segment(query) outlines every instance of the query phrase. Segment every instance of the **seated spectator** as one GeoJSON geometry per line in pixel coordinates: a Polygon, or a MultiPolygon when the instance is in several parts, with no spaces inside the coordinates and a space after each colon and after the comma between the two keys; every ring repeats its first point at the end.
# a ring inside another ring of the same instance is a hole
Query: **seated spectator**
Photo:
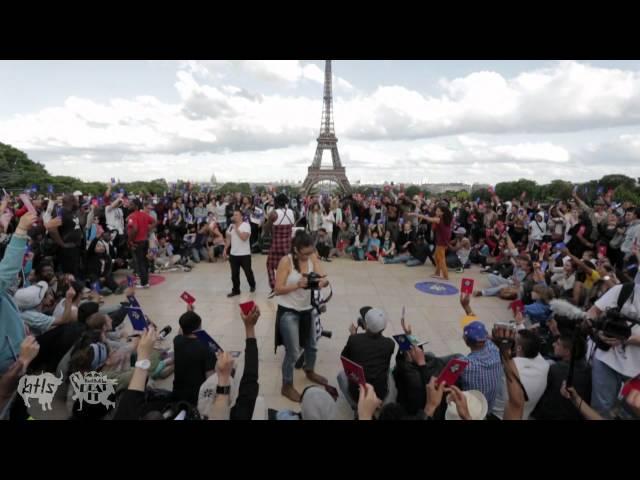
{"type": "Polygon", "coordinates": [[[367,252],[366,256],[368,260],[372,261],[376,261],[380,256],[380,249],[381,245],[378,236],[379,233],[377,229],[373,229],[370,234],[369,241],[367,247],[367,252]]]}
{"type": "Polygon", "coordinates": [[[533,288],[531,296],[534,303],[524,305],[524,311],[519,315],[515,312],[515,319],[517,324],[523,328],[540,327],[544,327],[552,312],[549,303],[553,297],[553,290],[543,284],[536,284],[533,288]]]}
{"type": "MultiPolygon", "coordinates": [[[[546,389],[549,364],[540,354],[541,343],[537,333],[529,330],[520,330],[516,336],[516,356],[513,360],[516,366],[519,376],[521,382],[527,395],[524,407],[523,419],[528,419],[546,389]]],[[[506,395],[506,378],[503,377],[501,387],[498,392],[492,411],[493,415],[500,419],[503,418],[506,395]]]]}
{"type": "Polygon", "coordinates": [[[392,264],[405,263],[406,266],[413,267],[423,265],[430,254],[429,250],[429,246],[425,241],[424,237],[420,236],[408,245],[409,253],[396,255],[393,258],[385,257],[384,264],[392,264]]]}
{"type": "Polygon", "coordinates": [[[473,321],[464,327],[463,334],[463,340],[472,352],[465,357],[469,363],[462,374],[460,380],[462,390],[479,390],[487,399],[489,411],[493,410],[503,371],[499,351],[490,340],[484,324],[478,321],[473,321]]]}
{"type": "Polygon", "coordinates": [[[212,420],[250,420],[254,417],[259,390],[258,377],[258,352],[255,331],[255,326],[260,316],[260,309],[255,305],[251,312],[241,315],[245,328],[245,358],[243,374],[239,382],[234,375],[234,359],[228,352],[218,353],[214,375],[209,376],[199,389],[197,407],[201,415],[212,420]]]}
{"type": "Polygon", "coordinates": [[[199,389],[206,379],[215,373],[216,358],[212,350],[198,339],[194,332],[201,329],[202,321],[199,315],[195,313],[191,304],[179,320],[180,328],[180,334],[174,338],[174,357],[175,369],[173,387],[173,396],[176,401],[187,401],[193,405],[197,405],[199,389]]]}
{"type": "MultiPolygon", "coordinates": [[[[395,342],[382,334],[387,325],[387,319],[385,314],[382,310],[364,306],[360,311],[359,326],[366,328],[364,333],[357,333],[357,327],[351,324],[350,335],[341,355],[346,358],[363,367],[366,380],[373,385],[378,397],[388,401],[390,373],[390,361],[395,349],[395,342]]],[[[359,391],[358,386],[348,380],[346,375],[342,370],[338,376],[338,383],[349,404],[355,409],[357,408],[359,391]]]]}
{"type": "Polygon", "coordinates": [[[329,262],[331,261],[329,257],[333,254],[333,252],[330,235],[324,227],[318,229],[315,244],[316,249],[318,252],[319,259],[329,262]]]}
{"type": "Polygon", "coordinates": [[[573,373],[573,386],[580,396],[589,403],[591,394],[591,369],[586,360],[586,348],[585,339],[581,336],[568,335],[564,334],[558,337],[553,344],[554,354],[558,361],[552,364],[549,368],[546,388],[531,416],[537,420],[581,420],[580,414],[575,408],[561,393],[561,388],[569,373],[572,354],[575,348],[576,358],[573,373]]]}
{"type": "Polygon", "coordinates": [[[50,291],[46,282],[39,282],[38,284],[22,289],[18,290],[14,297],[15,303],[20,310],[20,316],[25,325],[35,334],[39,335],[47,331],[52,328],[69,323],[74,322],[73,306],[73,299],[77,294],[73,288],[69,288],[65,296],[65,305],[62,313],[57,316],[45,314],[43,310],[53,307],[54,299],[54,295],[50,291]]]}
{"type": "Polygon", "coordinates": [[[344,257],[347,253],[347,249],[351,243],[354,238],[353,234],[349,228],[347,223],[343,221],[344,222],[340,222],[337,236],[337,240],[336,247],[334,253],[335,257],[344,257]]]}
{"type": "Polygon", "coordinates": [[[387,230],[384,235],[384,239],[380,251],[379,262],[384,263],[384,258],[393,258],[396,253],[396,246],[394,241],[392,240],[391,231],[387,230]]]}

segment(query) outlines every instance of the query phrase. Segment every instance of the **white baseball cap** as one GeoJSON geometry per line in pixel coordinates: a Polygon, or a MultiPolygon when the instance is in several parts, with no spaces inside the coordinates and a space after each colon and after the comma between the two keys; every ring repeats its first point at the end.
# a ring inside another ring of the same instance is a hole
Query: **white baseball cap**
{"type": "Polygon", "coordinates": [[[49,287],[46,281],[41,281],[28,287],[17,290],[14,296],[14,300],[19,309],[23,311],[32,309],[38,306],[43,300],[49,287]]]}
{"type": "Polygon", "coordinates": [[[387,322],[386,314],[380,309],[372,308],[366,313],[365,318],[365,323],[368,331],[372,333],[380,333],[386,328],[387,322]]]}

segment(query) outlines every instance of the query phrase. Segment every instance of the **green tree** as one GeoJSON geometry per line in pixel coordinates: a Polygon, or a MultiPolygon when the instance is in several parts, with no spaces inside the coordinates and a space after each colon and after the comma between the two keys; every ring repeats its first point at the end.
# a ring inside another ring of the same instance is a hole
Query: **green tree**
{"type": "Polygon", "coordinates": [[[541,199],[550,200],[560,199],[563,200],[567,200],[571,197],[573,190],[573,183],[562,180],[553,180],[551,183],[540,187],[541,199]]]}

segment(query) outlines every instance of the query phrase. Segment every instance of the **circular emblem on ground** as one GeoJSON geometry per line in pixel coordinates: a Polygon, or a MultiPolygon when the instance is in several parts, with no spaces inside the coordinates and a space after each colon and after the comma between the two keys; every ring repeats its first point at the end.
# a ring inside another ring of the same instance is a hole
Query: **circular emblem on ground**
{"type": "Polygon", "coordinates": [[[434,282],[420,282],[415,285],[416,289],[424,293],[435,295],[453,295],[458,294],[459,290],[455,287],[451,285],[446,283],[434,282]]]}

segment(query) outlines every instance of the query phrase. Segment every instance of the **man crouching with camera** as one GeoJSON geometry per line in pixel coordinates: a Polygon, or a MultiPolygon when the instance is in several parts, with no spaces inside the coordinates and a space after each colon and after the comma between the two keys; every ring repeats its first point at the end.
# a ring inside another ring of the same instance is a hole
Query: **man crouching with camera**
{"type": "Polygon", "coordinates": [[[300,402],[301,395],[294,387],[293,382],[294,366],[300,355],[300,348],[304,349],[304,368],[307,378],[313,382],[323,385],[327,384],[327,379],[317,374],[314,370],[317,352],[315,331],[312,313],[312,296],[315,290],[330,285],[316,254],[313,239],[306,232],[298,231],[293,239],[291,253],[281,259],[277,268],[275,290],[278,306],[276,317],[276,350],[279,345],[285,345],[285,355],[282,366],[283,382],[281,394],[294,402],[300,402]]]}
{"type": "Polygon", "coordinates": [[[635,284],[630,283],[613,287],[604,294],[586,314],[592,327],[595,331],[593,337],[597,348],[594,355],[592,366],[592,394],[591,398],[592,406],[599,414],[606,418],[610,418],[612,410],[616,403],[620,388],[625,381],[640,374],[640,284],[635,284]],[[617,327],[621,324],[629,330],[626,334],[616,335],[617,327]],[[606,332],[616,336],[607,336],[606,332]]]}

